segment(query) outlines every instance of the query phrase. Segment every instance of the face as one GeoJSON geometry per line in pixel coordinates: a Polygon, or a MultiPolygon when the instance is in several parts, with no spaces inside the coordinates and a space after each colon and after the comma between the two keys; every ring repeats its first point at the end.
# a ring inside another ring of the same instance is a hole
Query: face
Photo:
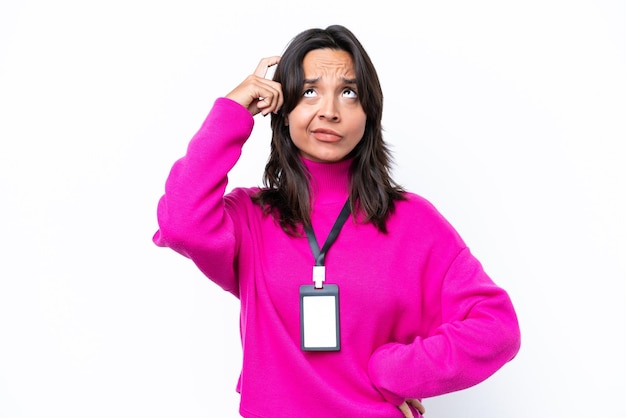
{"type": "Polygon", "coordinates": [[[353,61],[349,53],[345,51],[326,49],[319,49],[308,52],[303,60],[304,82],[300,101],[287,117],[287,122],[291,138],[303,157],[316,162],[336,162],[346,157],[362,139],[366,124],[366,115],[359,101],[353,61]]]}

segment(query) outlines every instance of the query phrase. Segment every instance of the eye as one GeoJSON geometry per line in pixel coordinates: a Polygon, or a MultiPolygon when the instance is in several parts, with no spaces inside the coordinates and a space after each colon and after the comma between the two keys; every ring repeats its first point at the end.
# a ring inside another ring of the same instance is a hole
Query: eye
{"type": "Polygon", "coordinates": [[[357,93],[354,89],[350,88],[347,88],[343,90],[342,94],[344,97],[351,98],[356,98],[358,97],[357,93]]]}
{"type": "Polygon", "coordinates": [[[316,95],[316,93],[314,89],[310,88],[306,89],[305,90],[303,93],[303,97],[315,97],[316,95]]]}

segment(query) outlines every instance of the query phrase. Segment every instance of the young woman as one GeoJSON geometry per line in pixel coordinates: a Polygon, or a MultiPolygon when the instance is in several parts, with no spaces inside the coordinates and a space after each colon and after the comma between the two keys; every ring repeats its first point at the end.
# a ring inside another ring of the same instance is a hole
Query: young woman
{"type": "Polygon", "coordinates": [[[427,200],[396,185],[390,176],[390,157],[381,129],[383,96],[375,68],[357,38],[343,26],[331,26],[325,29],[308,29],[292,39],[283,55],[261,59],[256,71],[224,97],[217,99],[210,113],[190,143],[186,155],[174,164],[158,207],[159,228],[153,242],[190,258],[207,277],[240,299],[243,363],[237,389],[241,393],[240,414],[244,417],[382,418],[421,416],[424,412],[421,399],[467,388],[485,380],[516,355],[520,346],[520,330],[509,295],[491,280],[454,229],[427,200]],[[270,154],[264,175],[264,187],[236,188],[226,195],[227,175],[236,163],[258,115],[271,115],[272,138],[270,154]],[[273,80],[264,78],[269,67],[277,66],[273,80]]]}

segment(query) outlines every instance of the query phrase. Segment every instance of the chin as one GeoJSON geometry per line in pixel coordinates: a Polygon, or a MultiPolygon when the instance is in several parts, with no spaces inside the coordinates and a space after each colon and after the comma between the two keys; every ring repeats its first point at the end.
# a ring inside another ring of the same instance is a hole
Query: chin
{"type": "Polygon", "coordinates": [[[328,152],[318,152],[314,153],[300,152],[303,157],[311,161],[322,163],[333,163],[338,162],[344,160],[350,156],[350,153],[336,152],[331,151],[333,150],[328,150],[328,152]]]}

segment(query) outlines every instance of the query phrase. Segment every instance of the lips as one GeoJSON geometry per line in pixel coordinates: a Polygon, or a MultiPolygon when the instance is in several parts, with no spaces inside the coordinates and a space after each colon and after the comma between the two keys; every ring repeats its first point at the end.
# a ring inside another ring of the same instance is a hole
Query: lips
{"type": "Polygon", "coordinates": [[[340,134],[330,129],[319,128],[321,129],[316,129],[312,131],[313,137],[319,141],[326,142],[336,142],[342,139],[340,134]]]}

